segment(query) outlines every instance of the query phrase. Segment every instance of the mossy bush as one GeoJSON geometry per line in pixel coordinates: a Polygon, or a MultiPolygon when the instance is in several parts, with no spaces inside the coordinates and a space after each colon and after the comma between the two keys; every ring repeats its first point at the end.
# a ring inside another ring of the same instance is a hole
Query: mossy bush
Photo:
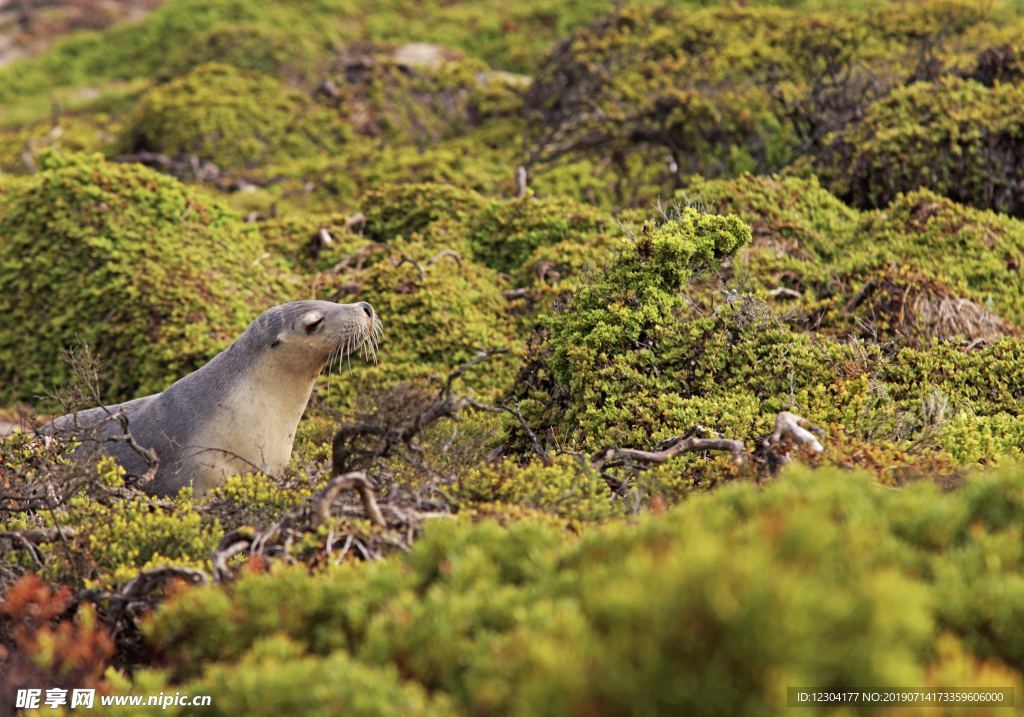
{"type": "Polygon", "coordinates": [[[791,130],[771,111],[769,94],[754,81],[753,74],[765,69],[779,51],[771,39],[792,16],[776,9],[745,9],[711,10],[688,14],[671,7],[633,6],[601,18],[562,43],[545,58],[526,97],[533,156],[554,162],[564,154],[590,156],[596,152],[612,159],[620,173],[629,174],[629,156],[649,149],[643,165],[661,165],[654,191],[672,189],[678,174],[727,174],[779,166],[792,151],[791,130]],[[748,52],[754,44],[760,48],[757,54],[748,52]],[[745,45],[736,41],[741,34],[745,45]]]}
{"type": "Polygon", "coordinates": [[[173,53],[157,76],[170,79],[181,76],[196,68],[209,63],[217,63],[268,75],[290,83],[297,83],[313,72],[320,49],[310,36],[285,27],[258,22],[249,22],[218,26],[192,37],[173,53]]]}
{"type": "Polygon", "coordinates": [[[749,228],[733,215],[717,216],[686,209],[677,217],[662,224],[651,222],[642,227],[638,236],[626,245],[591,282],[581,287],[568,307],[545,318],[547,341],[538,348],[535,360],[538,382],[523,382],[535,391],[538,383],[552,382],[547,398],[527,395],[531,407],[542,409],[561,431],[579,431],[590,447],[595,440],[613,440],[623,433],[635,437],[651,430],[645,417],[652,417],[653,406],[632,415],[628,425],[621,425],[622,414],[612,418],[607,413],[637,408],[633,401],[665,393],[671,378],[657,367],[660,341],[671,341],[678,329],[677,313],[687,305],[682,291],[695,273],[715,267],[722,259],[735,253],[750,237],[749,228]],[[606,418],[595,420],[602,413],[606,418]]]}
{"type": "Polygon", "coordinates": [[[102,361],[98,388],[104,400],[115,401],[162,390],[177,377],[197,368],[228,344],[266,307],[291,298],[291,287],[274,258],[266,256],[258,231],[200,192],[189,190],[173,179],[137,165],[110,164],[95,156],[50,154],[42,159],[40,172],[0,196],[0,292],[9,307],[0,318],[0,398],[33,400],[67,383],[72,370],[62,359],[62,349],[87,344],[102,361]]]}
{"type": "Polygon", "coordinates": [[[453,502],[464,509],[480,503],[504,503],[553,515],[566,520],[567,524],[577,528],[586,523],[604,522],[615,516],[625,514],[629,507],[621,500],[616,499],[604,478],[576,458],[563,456],[548,465],[536,460],[522,467],[509,460],[496,464],[482,466],[461,477],[451,490],[453,502]]]}
{"type": "MultiPolygon", "coordinates": [[[[246,576],[232,585],[187,591],[156,612],[146,633],[163,650],[165,671],[137,673],[135,690],[176,688],[194,693],[216,682],[221,698],[231,705],[245,685],[293,676],[281,660],[263,660],[270,642],[312,671],[346,660],[376,673],[380,685],[396,667],[412,689],[425,688],[463,714],[602,714],[686,712],[692,714],[785,714],[787,686],[827,684],[835,687],[922,685],[939,660],[947,670],[949,645],[1016,685],[1022,638],[1014,623],[1024,609],[1019,584],[1021,471],[1016,467],[974,477],[952,494],[923,482],[896,492],[875,489],[868,478],[836,471],[791,471],[765,490],[740,483],[697,498],[663,515],[644,517],[636,525],[614,524],[572,540],[550,523],[527,520],[502,527],[489,520],[433,522],[409,554],[378,564],[342,566],[312,577],[294,568],[246,576]]],[[[342,686],[328,694],[289,692],[296,705],[348,697],[342,686]]],[[[988,679],[965,667],[958,675],[965,687],[988,679]]]]}
{"type": "Polygon", "coordinates": [[[677,191],[674,198],[677,203],[704,207],[710,212],[735,214],[751,227],[751,243],[740,252],[749,253],[763,247],[804,260],[813,260],[819,263],[833,263],[850,242],[860,216],[859,212],[849,207],[827,190],[813,177],[808,179],[770,175],[757,176],[748,173],[729,180],[709,180],[698,177],[690,178],[685,187],[677,191]]]}
{"type": "Polygon", "coordinates": [[[121,143],[125,151],[155,151],[174,157],[193,156],[212,161],[226,169],[264,164],[276,159],[302,157],[335,150],[343,144],[350,133],[347,126],[307,96],[287,88],[270,76],[218,63],[211,63],[196,68],[184,76],[153,88],[142,98],[124,130],[121,143]]]}
{"type": "Polygon", "coordinates": [[[373,138],[357,137],[333,155],[291,161],[246,171],[262,188],[231,195],[231,201],[247,212],[250,208],[270,214],[276,208],[299,212],[333,213],[342,209],[367,209],[364,196],[379,193],[383,188],[403,184],[449,185],[453,190],[466,190],[487,195],[510,196],[515,192],[514,169],[519,159],[510,143],[519,141],[512,122],[508,127],[502,122],[471,131],[463,135],[423,147],[373,138]]]}
{"type": "Polygon", "coordinates": [[[829,187],[841,197],[859,207],[883,207],[896,198],[898,194],[924,188],[966,204],[1020,216],[1024,215],[1024,194],[1013,180],[1015,170],[1024,160],[1024,141],[1021,131],[1024,85],[1000,82],[990,88],[969,79],[946,77],[934,82],[920,82],[897,90],[869,107],[863,119],[836,136],[832,148],[834,155],[818,168],[829,187]]]}
{"type": "Polygon", "coordinates": [[[1024,324],[1024,290],[1020,270],[1024,258],[1024,223],[1014,218],[962,205],[929,191],[923,190],[902,195],[880,212],[866,213],[858,230],[859,240],[844,263],[848,266],[872,267],[891,263],[908,265],[942,280],[958,293],[990,307],[1000,316],[1018,325],[1024,324]]]}
{"type": "MultiPolygon", "coordinates": [[[[944,455],[977,456],[998,444],[1011,456],[1018,450],[1013,439],[994,443],[981,432],[976,441],[964,434],[973,417],[1022,415],[1015,358],[1022,345],[1016,327],[987,306],[971,283],[996,292],[1001,280],[993,272],[1007,270],[991,247],[956,253],[952,248],[916,250],[917,243],[956,241],[948,232],[899,229],[895,204],[889,217],[850,213],[821,190],[801,207],[772,202],[773,213],[757,207],[760,192],[736,193],[731,204],[760,228],[759,245],[742,250],[764,286],[771,272],[816,265],[797,283],[807,295],[789,309],[778,310],[749,294],[733,258],[731,280],[739,286],[715,297],[713,282],[693,284],[701,269],[714,269],[748,242],[748,228],[738,219],[683,210],[680,219],[643,226],[633,243],[582,284],[563,309],[541,312],[542,333],[534,343],[514,394],[536,433],[551,445],[595,450],[613,445],[648,447],[700,424],[729,437],[748,439],[770,432],[772,418],[779,410],[793,410],[838,432],[870,441],[916,442],[944,455]],[[889,228],[896,240],[879,242],[873,222],[889,228]],[[929,277],[959,275],[967,280],[946,285],[929,277]],[[888,264],[897,262],[929,268],[892,271],[888,264]],[[845,274],[854,266],[867,274],[845,274]],[[962,428],[942,429],[951,420],[962,428]],[[900,253],[887,261],[885,251],[900,253]]],[[[725,183],[786,194],[802,182],[750,179],[725,183]]],[[[1010,235],[993,235],[991,242],[1012,246],[1010,235]]],[[[963,229],[971,238],[984,229],[963,229]]]]}
{"type": "Polygon", "coordinates": [[[609,214],[569,199],[527,196],[515,199],[500,199],[440,183],[388,184],[367,194],[361,199],[368,235],[381,242],[399,236],[410,237],[415,233],[419,234],[418,242],[441,246],[446,242],[467,251],[478,261],[497,271],[511,273],[522,267],[537,249],[572,242],[589,245],[607,245],[610,236],[618,234],[616,223],[609,214]]]}
{"type": "Polygon", "coordinates": [[[366,234],[374,240],[385,241],[400,236],[410,237],[414,232],[421,232],[434,222],[441,219],[448,219],[461,222],[481,211],[487,206],[489,200],[479,193],[440,183],[427,183],[418,182],[389,184],[367,193],[362,199],[362,210],[366,218],[366,234]]]}
{"type": "MultiPolygon", "coordinates": [[[[84,479],[87,488],[66,498],[60,511],[6,511],[0,525],[6,530],[44,529],[53,534],[38,543],[42,554],[51,556],[43,564],[33,563],[30,555],[22,550],[7,551],[0,559],[5,571],[35,567],[45,580],[79,589],[92,588],[108,589],[127,583],[141,571],[169,566],[208,569],[210,555],[224,532],[217,519],[207,519],[196,512],[188,491],[168,502],[156,502],[144,495],[124,490],[125,471],[107,456],[89,467],[66,459],[57,464],[67,471],[78,469],[78,479],[84,479]]],[[[9,451],[47,451],[37,445],[22,446],[17,437],[4,439],[3,448],[9,451]]],[[[13,472],[11,464],[0,464],[0,468],[5,474],[13,472]]],[[[24,484],[6,486],[13,491],[24,488],[24,484]]]]}
{"type": "Polygon", "coordinates": [[[520,361],[521,352],[517,324],[502,293],[503,282],[496,272],[449,245],[417,242],[395,239],[365,267],[339,276],[336,280],[356,291],[352,298],[370,302],[383,322],[384,334],[379,347],[380,363],[368,366],[354,359],[350,362],[358,375],[339,381],[343,403],[352,407],[357,396],[419,380],[445,379],[452,370],[489,352],[500,354],[488,361],[485,369],[467,372],[463,378],[464,386],[476,390],[480,396],[492,398],[509,389],[520,361]]]}
{"type": "Polygon", "coordinates": [[[343,51],[333,60],[329,80],[332,84],[330,92],[322,94],[321,101],[332,107],[361,134],[408,142],[420,147],[462,134],[496,117],[515,117],[520,111],[520,91],[528,78],[492,71],[482,62],[467,59],[459,52],[435,45],[420,43],[395,47],[386,45],[358,44],[343,51]]]}
{"type": "MultiPolygon", "coordinates": [[[[400,43],[417,42],[436,43],[454,48],[497,68],[515,72],[531,72],[544,51],[561,35],[603,13],[604,7],[580,0],[546,0],[526,6],[495,1],[467,3],[393,1],[383,4],[366,0],[319,0],[315,2],[277,2],[253,3],[240,0],[171,0],[136,22],[122,23],[100,32],[81,32],[60,40],[39,57],[18,60],[0,74],[0,103],[37,97],[80,85],[151,77],[181,64],[185,48],[196,48],[202,56],[204,36],[233,26],[272,36],[285,27],[298,36],[314,38],[317,53],[326,57],[355,42],[400,43]]],[[[267,57],[265,48],[252,47],[253,55],[267,57]]],[[[292,46],[289,55],[299,49],[292,46]]]]}
{"type": "MultiPolygon", "coordinates": [[[[831,155],[829,136],[850,127],[855,133],[868,107],[907,83],[970,72],[980,51],[1021,35],[1022,21],[1004,8],[970,1],[880,6],[862,14],[839,9],[811,14],[794,8],[722,6],[693,10],[670,4],[626,6],[595,20],[558,44],[541,62],[525,101],[529,123],[527,137],[532,162],[540,165],[584,158],[616,168],[605,191],[613,191],[620,202],[651,201],[679,187],[689,173],[710,177],[735,176],[745,171],[766,173],[831,155]]],[[[839,159],[833,164],[837,178],[846,166],[839,159]]]]}
{"type": "Polygon", "coordinates": [[[806,309],[817,333],[848,337],[853,336],[889,347],[896,346],[927,347],[935,340],[956,342],[968,349],[990,344],[1004,337],[1021,335],[1020,329],[994,312],[989,303],[965,298],[944,282],[927,273],[904,266],[887,265],[873,269],[837,275],[829,287],[820,287],[819,292],[826,296],[806,309]]]}
{"type": "Polygon", "coordinates": [[[103,113],[89,113],[81,115],[65,115],[53,120],[25,125],[0,132],[0,174],[30,174],[38,169],[39,155],[51,150],[63,152],[106,152],[115,140],[116,122],[103,113]]]}
{"type": "Polygon", "coordinates": [[[528,196],[523,198],[492,203],[489,207],[466,223],[465,228],[467,242],[480,261],[499,271],[511,273],[522,267],[539,248],[573,243],[590,246],[608,245],[610,235],[618,235],[617,226],[610,215],[575,201],[556,197],[538,198],[528,196]]]}
{"type": "MultiPolygon", "coordinates": [[[[913,342],[958,336],[989,340],[1000,335],[1014,335],[1024,316],[1020,304],[1019,268],[1024,247],[1024,225],[1015,218],[966,206],[924,189],[900,195],[881,210],[863,212],[850,208],[812,179],[745,176],[728,180],[692,180],[675,196],[678,203],[690,202],[717,211],[733,211],[752,227],[753,240],[720,275],[733,290],[756,293],[768,299],[772,290],[791,290],[799,293],[784,300],[772,299],[782,312],[804,317],[806,326],[828,333],[843,326],[864,338],[913,342]]],[[[693,298],[707,297],[707,286],[700,286],[693,298]]]]}

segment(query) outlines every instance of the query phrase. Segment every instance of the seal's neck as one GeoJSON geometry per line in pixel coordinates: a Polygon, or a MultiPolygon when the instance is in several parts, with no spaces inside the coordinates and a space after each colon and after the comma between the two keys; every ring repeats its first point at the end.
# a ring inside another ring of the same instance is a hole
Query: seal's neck
{"type": "Polygon", "coordinates": [[[276,475],[283,471],[289,460],[296,429],[308,402],[319,373],[314,367],[295,369],[282,357],[265,352],[255,353],[236,342],[189,378],[203,374],[202,380],[188,390],[203,389],[204,394],[202,403],[212,407],[211,414],[203,417],[203,435],[196,437],[196,443],[209,448],[233,447],[232,451],[242,459],[234,469],[237,473],[257,467],[267,473],[276,475]]]}

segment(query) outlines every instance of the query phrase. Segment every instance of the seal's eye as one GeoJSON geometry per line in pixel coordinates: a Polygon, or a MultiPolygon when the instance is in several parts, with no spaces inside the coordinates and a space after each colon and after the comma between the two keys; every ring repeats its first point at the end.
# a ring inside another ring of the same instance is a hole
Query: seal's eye
{"type": "Polygon", "coordinates": [[[323,325],[324,319],[323,317],[319,317],[314,321],[306,325],[307,334],[311,334],[315,332],[323,325]]]}

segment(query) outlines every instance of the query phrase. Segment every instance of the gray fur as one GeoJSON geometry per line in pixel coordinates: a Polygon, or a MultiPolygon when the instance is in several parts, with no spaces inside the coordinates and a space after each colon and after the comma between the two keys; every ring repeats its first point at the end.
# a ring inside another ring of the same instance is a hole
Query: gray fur
{"type": "Polygon", "coordinates": [[[202,438],[222,425],[253,426],[268,432],[272,454],[290,454],[295,430],[317,376],[330,358],[354,349],[379,331],[379,322],[366,303],[342,305],[323,301],[300,301],[273,307],[257,318],[239,339],[198,370],[182,378],[161,393],[110,406],[100,407],[62,416],[43,428],[45,433],[85,438],[82,449],[93,446],[116,459],[130,475],[146,475],[150,463],[126,440],[119,414],[126,416],[131,437],[139,446],[155,451],[159,461],[155,479],[143,488],[154,495],[171,495],[194,481],[213,451],[234,461],[235,471],[269,470],[262,450],[242,449],[229,438],[223,438],[214,446],[202,445],[202,438]],[[287,405],[289,409],[279,414],[244,398],[250,395],[260,399],[273,392],[272,400],[287,405]],[[313,321],[320,314],[325,320],[312,335],[303,321],[313,321]]]}

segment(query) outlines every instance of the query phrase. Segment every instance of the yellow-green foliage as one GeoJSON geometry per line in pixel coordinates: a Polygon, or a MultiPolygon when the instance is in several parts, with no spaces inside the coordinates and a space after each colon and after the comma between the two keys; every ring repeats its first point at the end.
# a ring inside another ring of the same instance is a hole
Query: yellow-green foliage
{"type": "MultiPolygon", "coordinates": [[[[889,316],[864,316],[870,324],[854,326],[848,303],[864,284],[842,284],[823,267],[879,267],[897,261],[956,280],[953,287],[964,295],[1015,303],[1014,274],[999,257],[1016,251],[1017,222],[961,207],[928,194],[938,227],[945,216],[967,241],[987,230],[993,232],[988,248],[971,243],[965,251],[943,243],[959,241],[950,230],[903,227],[904,204],[895,204],[885,214],[858,216],[829,199],[821,189],[793,180],[743,178],[732,182],[694,185],[717,203],[725,200],[758,229],[759,239],[746,253],[763,286],[774,272],[800,276],[799,267],[809,267],[802,290],[821,294],[798,305],[825,325],[812,333],[754,299],[726,295],[725,302],[700,295],[701,306],[688,297],[691,268],[712,261],[710,242],[697,262],[685,252],[661,253],[695,230],[685,222],[700,221],[710,236],[714,227],[727,236],[728,220],[685,209],[683,222],[644,228],[636,243],[578,291],[568,309],[543,318],[548,334],[534,355],[528,378],[516,386],[516,394],[538,433],[558,443],[593,450],[611,445],[646,447],[700,424],[732,437],[753,437],[770,429],[773,413],[788,408],[847,434],[871,440],[925,440],[966,461],[1019,452],[1021,443],[1015,431],[994,439],[989,428],[972,435],[966,428],[980,415],[985,425],[1024,413],[1019,389],[1022,340],[1009,337],[977,351],[964,351],[954,342],[930,343],[939,329],[909,314],[917,310],[905,297],[917,284],[905,284],[889,316]],[[831,339],[826,334],[886,336],[915,326],[922,332],[902,349],[872,343],[857,345],[831,339]],[[979,221],[973,226],[942,214],[947,211],[979,221]],[[794,204],[791,193],[803,189],[802,200],[794,204]]],[[[993,315],[988,331],[1013,335],[1014,330],[993,315]]],[[[743,242],[745,227],[734,219],[733,243],[743,242]]],[[[926,279],[913,279],[926,289],[940,291],[926,279]]],[[[922,198],[906,197],[910,207],[922,198]]],[[[736,251],[735,243],[718,255],[736,251]]],[[[923,224],[930,214],[915,215],[923,224]]]]}
{"type": "Polygon", "coordinates": [[[525,197],[520,199],[493,203],[482,212],[466,222],[464,231],[470,247],[479,260],[500,271],[513,272],[524,264],[538,248],[572,244],[598,246],[609,243],[607,235],[617,233],[611,217],[588,206],[566,199],[525,197]]]}
{"type": "Polygon", "coordinates": [[[69,367],[62,362],[61,349],[86,342],[104,360],[100,380],[101,395],[109,401],[162,390],[170,381],[194,369],[228,345],[262,309],[290,298],[273,259],[265,256],[258,232],[202,193],[188,190],[173,179],[136,165],[108,164],[97,157],[47,155],[39,173],[0,196],[0,295],[8,308],[0,313],[0,399],[30,399],[53,390],[69,379],[69,367]]]}
{"type": "Polygon", "coordinates": [[[366,234],[377,241],[386,241],[398,236],[410,237],[413,232],[421,232],[436,220],[445,219],[461,222],[484,209],[488,204],[488,199],[477,193],[442,184],[428,183],[389,184],[363,196],[363,212],[366,218],[366,234]]]}
{"type": "Polygon", "coordinates": [[[369,208],[364,199],[365,195],[379,196],[381,190],[400,184],[443,184],[455,188],[491,194],[510,195],[515,192],[513,167],[518,160],[514,149],[508,145],[519,138],[502,121],[474,130],[456,138],[441,141],[424,147],[360,137],[347,144],[335,155],[278,164],[254,170],[255,179],[268,184],[263,190],[233,194],[232,201],[254,208],[273,211],[279,203],[299,211],[333,212],[341,208],[369,208]]]}
{"type": "Polygon", "coordinates": [[[363,211],[367,219],[367,234],[381,242],[397,236],[408,238],[418,232],[422,242],[452,248],[465,248],[479,261],[496,270],[509,273],[523,267],[533,252],[543,247],[578,244],[593,247],[608,246],[610,235],[618,234],[614,220],[607,214],[584,204],[561,198],[539,198],[528,196],[516,199],[501,200],[440,183],[389,184],[364,196],[363,211]]]}
{"type": "Polygon", "coordinates": [[[999,315],[1019,325],[1024,324],[1024,279],[1019,269],[1024,261],[1024,222],[991,212],[963,206],[927,191],[919,191],[902,196],[880,212],[865,214],[856,252],[859,256],[844,261],[849,265],[877,266],[892,262],[912,266],[944,280],[959,293],[991,306],[999,315]]]}
{"type": "Polygon", "coordinates": [[[745,174],[731,180],[708,180],[695,176],[675,196],[679,203],[691,202],[716,213],[731,213],[738,216],[751,227],[752,239],[749,246],[741,250],[741,254],[757,253],[763,246],[777,253],[806,261],[831,262],[840,256],[850,241],[860,213],[850,208],[820,186],[817,180],[745,174]]]}
{"type": "Polygon", "coordinates": [[[284,87],[278,80],[260,73],[237,69],[228,65],[213,63],[198,67],[185,76],[149,90],[139,103],[123,134],[122,145],[127,151],[154,151],[173,156],[194,156],[213,161],[224,169],[265,164],[276,159],[311,156],[321,152],[332,152],[345,143],[349,129],[328,111],[318,106],[307,96],[284,87]]]}
{"type": "Polygon", "coordinates": [[[829,186],[840,196],[858,206],[881,207],[893,200],[898,194],[923,187],[973,206],[994,209],[1019,216],[1024,214],[1024,194],[1012,178],[1024,158],[1024,143],[1020,131],[1024,93],[1022,85],[999,83],[990,88],[972,80],[949,77],[933,83],[921,82],[899,89],[871,106],[863,119],[835,138],[834,159],[820,169],[829,186]]]}
{"type": "Polygon", "coordinates": [[[214,510],[222,526],[227,530],[245,526],[261,528],[270,525],[286,512],[296,509],[306,502],[311,495],[313,486],[283,486],[265,474],[248,474],[229,477],[225,484],[215,489],[202,499],[203,503],[214,510]]]}
{"type": "Polygon", "coordinates": [[[462,59],[458,54],[444,48],[425,48],[426,58],[406,60],[400,48],[358,46],[338,59],[339,71],[330,76],[335,85],[329,103],[361,133],[394,141],[410,141],[421,147],[446,138],[460,135],[492,118],[517,115],[520,108],[519,91],[528,78],[490,71],[482,62],[462,59]]]}
{"type": "MultiPolygon", "coordinates": [[[[283,636],[273,636],[254,645],[240,663],[213,667],[199,680],[192,683],[197,694],[216,696],[209,707],[200,708],[205,714],[221,717],[237,715],[300,715],[311,717],[333,717],[339,714],[354,717],[444,717],[458,715],[443,695],[431,695],[420,686],[403,680],[400,670],[393,666],[378,667],[360,662],[340,651],[323,658],[303,654],[302,645],[283,636]]],[[[170,694],[160,673],[144,672],[136,677],[134,684],[137,690],[170,694]]],[[[119,708],[115,712],[124,715],[183,715],[182,708],[119,708]]],[[[98,714],[106,714],[103,708],[97,706],[98,714]]]]}
{"type": "Polygon", "coordinates": [[[64,152],[96,152],[105,150],[115,140],[110,128],[111,117],[101,114],[88,116],[62,116],[54,122],[50,120],[0,132],[0,173],[25,174],[37,170],[38,155],[52,148],[64,152]]]}
{"type": "MultiPolygon", "coordinates": [[[[118,24],[103,32],[82,32],[60,41],[41,57],[18,61],[0,74],[0,103],[43,95],[78,84],[149,77],[185,63],[189,54],[198,50],[200,57],[221,45],[209,43],[208,34],[236,26],[278,45],[282,27],[298,37],[315,38],[315,42],[272,48],[249,45],[243,66],[249,66],[249,57],[285,56],[289,65],[315,59],[325,60],[336,51],[357,41],[394,42],[433,42],[461,49],[494,67],[515,71],[530,71],[547,47],[561,36],[605,11],[604,7],[584,0],[543,0],[526,5],[495,0],[480,2],[424,2],[409,0],[318,0],[314,2],[249,2],[245,0],[170,0],[139,22],[118,24]]],[[[239,55],[229,52],[228,61],[234,63],[239,55]]]]}
{"type": "MultiPolygon", "coordinates": [[[[382,563],[340,567],[312,577],[295,568],[248,576],[230,586],[188,591],[158,611],[147,629],[183,691],[200,692],[217,676],[218,695],[232,705],[246,685],[297,677],[278,660],[262,660],[270,641],[312,670],[347,658],[373,670],[399,669],[411,688],[425,687],[464,714],[625,714],[766,715],[786,713],[786,686],[827,683],[836,690],[870,684],[882,688],[926,683],[939,641],[993,664],[1019,665],[1024,653],[1019,621],[1024,617],[1024,581],[1020,576],[1023,473],[1016,467],[974,477],[952,494],[923,483],[895,492],[876,489],[870,479],[835,471],[792,471],[764,490],[748,484],[727,487],[635,525],[616,524],[572,540],[552,525],[527,520],[504,528],[490,522],[437,521],[408,555],[382,563]]],[[[339,680],[336,686],[307,700],[350,699],[339,680]]],[[[984,678],[968,670],[958,675],[965,687],[984,678]]],[[[152,673],[139,680],[149,688],[168,684],[152,673]]],[[[1004,668],[1008,686],[1021,678],[1004,668]]],[[[253,703],[250,714],[270,714],[253,703]]]]}
{"type": "Polygon", "coordinates": [[[970,299],[1014,325],[1024,324],[1024,290],[1019,269],[1024,259],[1024,222],[995,213],[964,206],[925,190],[903,194],[879,211],[861,212],[849,208],[819,186],[816,180],[746,176],[730,180],[692,180],[676,199],[707,205],[709,209],[734,212],[752,227],[753,239],[731,268],[739,290],[787,287],[803,292],[809,314],[830,308],[849,314],[848,304],[870,279],[882,284],[889,277],[938,286],[951,296],[970,299]],[[827,300],[823,308],[814,301],[827,300]]]}
{"type": "MultiPolygon", "coordinates": [[[[144,496],[114,497],[117,489],[123,486],[124,470],[108,457],[99,462],[90,480],[97,484],[95,489],[68,499],[65,510],[44,513],[41,517],[43,526],[71,531],[65,537],[42,543],[41,548],[51,556],[41,571],[46,579],[80,588],[84,586],[110,587],[127,582],[142,570],[171,565],[206,568],[210,554],[217,544],[223,531],[217,521],[205,520],[193,510],[190,496],[182,495],[167,505],[157,505],[144,496]],[[101,501],[90,496],[108,494],[101,501]]],[[[38,524],[40,516],[32,517],[26,512],[7,524],[8,529],[21,529],[38,524]]],[[[3,562],[20,563],[24,554],[15,551],[3,556],[3,562]]],[[[7,439],[5,449],[16,445],[7,439]]]]}
{"type": "Polygon", "coordinates": [[[298,80],[312,69],[317,49],[312,38],[286,26],[273,25],[251,22],[218,26],[188,39],[182,47],[176,49],[160,74],[172,78],[182,75],[199,66],[213,62],[233,66],[243,70],[250,70],[284,79],[298,80]]]}
{"type": "Polygon", "coordinates": [[[547,400],[530,392],[531,401],[540,399],[542,409],[562,432],[579,425],[589,446],[595,441],[615,441],[623,432],[633,437],[653,429],[644,418],[651,410],[638,410],[642,402],[659,400],[670,388],[671,377],[659,364],[659,342],[674,339],[679,329],[676,315],[686,303],[681,292],[693,275],[735,253],[750,237],[750,229],[733,215],[720,216],[700,214],[694,209],[684,209],[680,215],[662,224],[644,224],[638,237],[628,243],[595,280],[578,290],[570,307],[545,319],[549,336],[546,348],[541,348],[539,378],[555,382],[547,400]],[[628,426],[615,428],[629,414],[628,426]],[[558,395],[557,404],[542,405],[558,395]]]}
{"type": "MultiPolygon", "coordinates": [[[[850,168],[825,147],[828,134],[858,122],[871,102],[913,79],[972,70],[980,50],[1021,39],[1024,23],[1003,8],[971,0],[963,2],[895,3],[862,13],[836,10],[827,13],[730,3],[695,11],[672,4],[630,4],[590,24],[562,42],[542,60],[526,100],[532,156],[542,162],[567,156],[603,160],[605,186],[622,201],[653,200],[678,186],[685,175],[730,176],[746,171],[769,172],[810,157],[818,158],[839,176],[850,168]]],[[[943,145],[938,133],[933,139],[936,149],[943,145]]],[[[914,167],[930,166],[924,157],[914,167]]]]}
{"type": "Polygon", "coordinates": [[[440,253],[446,249],[396,239],[377,261],[353,277],[359,287],[358,299],[371,302],[383,322],[384,336],[380,344],[381,361],[377,366],[358,367],[356,377],[345,376],[340,383],[344,396],[351,399],[360,394],[423,378],[444,379],[452,369],[475,358],[483,351],[503,351],[508,352],[488,362],[486,370],[466,373],[466,385],[480,390],[492,397],[507,390],[516,370],[518,347],[515,339],[517,325],[502,294],[503,282],[495,271],[464,255],[440,253]]]}
{"type": "Polygon", "coordinates": [[[170,565],[207,567],[209,556],[218,543],[222,533],[220,526],[204,524],[201,516],[192,510],[188,501],[181,499],[169,511],[155,510],[151,502],[143,498],[119,501],[105,507],[85,497],[72,499],[67,516],[58,521],[79,531],[73,543],[75,555],[65,565],[60,559],[48,565],[49,577],[62,582],[75,580],[75,562],[85,559],[92,574],[88,582],[109,585],[127,582],[141,570],[170,565]]]}
{"type": "Polygon", "coordinates": [[[602,522],[616,515],[625,514],[629,507],[622,502],[613,500],[613,495],[604,479],[576,458],[561,457],[548,466],[536,461],[521,467],[510,461],[480,467],[461,477],[452,489],[452,498],[459,507],[467,507],[479,503],[505,503],[536,510],[564,518],[571,526],[589,522],[602,522]]]}
{"type": "Polygon", "coordinates": [[[71,379],[61,350],[85,342],[103,359],[99,386],[104,402],[156,391],[210,359],[269,305],[306,297],[372,302],[385,328],[376,366],[354,355],[319,383],[283,476],[237,476],[202,498],[148,499],[125,485],[122,469],[25,434],[0,441],[0,587],[28,569],[89,596],[120,590],[142,570],[174,565],[211,572],[210,553],[231,530],[245,538],[280,522],[279,529],[228,561],[236,579],[181,590],[146,623],[150,653],[130,630],[138,606],[99,598],[98,615],[117,624],[117,692],[212,694],[211,715],[784,715],[786,687],[1020,686],[1024,657],[1022,556],[1024,423],[1024,224],[988,208],[1018,214],[1023,20],[1004,0],[717,2],[641,0],[629,3],[367,0],[169,0],[141,20],[71,37],[0,72],[0,427],[23,401],[44,412],[57,406],[38,397],[71,379]],[[771,478],[771,464],[690,451],[656,466],[591,467],[592,452],[615,446],[649,449],[696,426],[754,447],[785,408],[826,429],[816,464],[771,478]],[[354,516],[355,495],[323,525],[311,525],[311,498],[326,483],[339,424],[391,433],[353,438],[351,464],[379,451],[367,473],[389,528],[354,516]],[[472,406],[405,439],[454,367],[478,360],[486,349],[504,352],[466,368],[451,390],[506,410],[472,406]],[[165,154],[191,187],[142,167],[69,151],[116,156],[149,150],[165,154]],[[866,468],[883,486],[835,465],[866,468]],[[38,555],[9,531],[42,541],[38,555]],[[967,462],[996,466],[971,477],[967,462]],[[56,541],[39,529],[70,528],[56,541]],[[207,171],[189,174],[189,155],[207,171]]]}

